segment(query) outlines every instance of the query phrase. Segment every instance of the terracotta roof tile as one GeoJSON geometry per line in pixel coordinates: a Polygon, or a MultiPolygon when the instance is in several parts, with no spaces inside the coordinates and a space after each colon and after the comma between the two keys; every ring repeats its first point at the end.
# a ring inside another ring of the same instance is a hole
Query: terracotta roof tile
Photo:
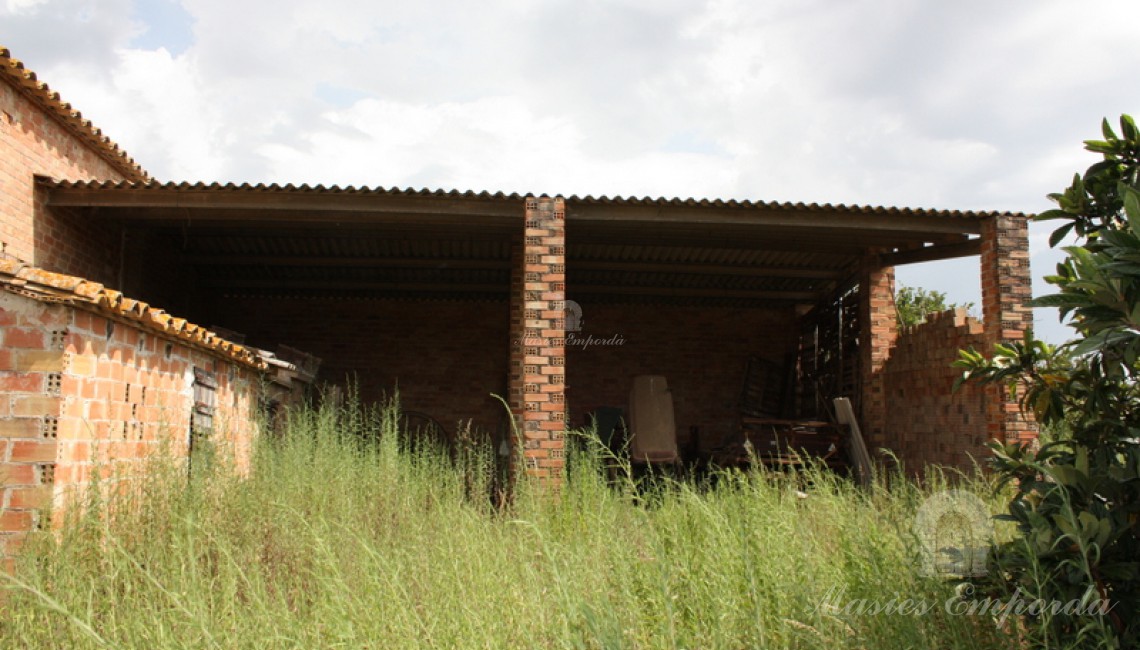
{"type": "Polygon", "coordinates": [[[53,91],[47,84],[39,81],[35,73],[25,68],[22,62],[12,57],[8,48],[0,47],[0,77],[4,78],[27,97],[42,107],[49,115],[53,115],[64,127],[95,150],[110,164],[127,178],[133,181],[145,181],[150,178],[146,171],[115,143],[68,103],[62,100],[58,92],[53,91]]]}
{"type": "Polygon", "coordinates": [[[160,309],[152,307],[144,302],[125,297],[121,292],[105,288],[102,284],[29,266],[11,259],[0,259],[0,289],[26,296],[39,301],[64,303],[122,320],[136,323],[146,330],[183,341],[191,345],[220,355],[234,361],[260,369],[267,369],[266,361],[255,351],[222,338],[203,327],[193,324],[182,318],[172,317],[160,309]]]}

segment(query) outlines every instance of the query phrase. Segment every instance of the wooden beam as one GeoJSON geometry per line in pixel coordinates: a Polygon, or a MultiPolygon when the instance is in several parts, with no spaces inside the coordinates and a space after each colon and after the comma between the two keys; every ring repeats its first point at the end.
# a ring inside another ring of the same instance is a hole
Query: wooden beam
{"type": "MultiPolygon", "coordinates": [[[[212,289],[225,290],[257,289],[262,290],[378,291],[386,291],[420,293],[457,292],[484,293],[509,293],[509,284],[485,284],[402,282],[268,279],[227,279],[203,280],[203,285],[212,289]]],[[[569,289],[574,295],[643,296],[689,298],[720,298],[806,302],[814,299],[816,293],[808,291],[760,291],[680,288],[644,286],[578,285],[570,284],[569,289]]]]}
{"type": "MultiPolygon", "coordinates": [[[[401,218],[407,220],[436,216],[523,218],[524,198],[466,196],[446,194],[416,194],[306,189],[248,189],[221,187],[158,187],[136,188],[47,187],[47,201],[50,206],[105,207],[104,215],[137,220],[184,220],[188,218],[224,221],[264,221],[329,220],[335,215],[358,215],[349,221],[401,218]]],[[[980,234],[982,219],[965,215],[923,215],[905,211],[875,212],[790,208],[703,206],[680,206],[653,204],[598,204],[569,200],[568,204],[568,231],[577,223],[686,224],[789,228],[839,231],[887,231],[936,234],[980,234]]]]}
{"type": "Polygon", "coordinates": [[[640,235],[633,232],[621,233],[585,233],[580,230],[567,230],[567,246],[572,250],[575,245],[608,245],[715,249],[719,250],[760,251],[824,254],[843,258],[860,257],[866,253],[866,247],[852,241],[834,241],[818,240],[813,243],[801,238],[789,238],[770,233],[758,233],[746,234],[727,232],[672,232],[664,230],[649,230],[642,225],[640,235]]]}
{"type": "Polygon", "coordinates": [[[169,215],[173,213],[152,209],[167,208],[202,210],[254,210],[266,212],[319,212],[378,213],[454,215],[483,215],[511,217],[523,220],[524,199],[440,195],[397,194],[363,191],[341,192],[324,190],[294,189],[263,190],[219,187],[209,188],[179,187],[119,188],[50,187],[46,190],[48,205],[120,208],[147,208],[157,215],[169,215]]]}
{"type": "Polygon", "coordinates": [[[567,295],[587,294],[674,297],[729,298],[766,300],[812,301],[816,293],[809,291],[785,291],[701,289],[643,286],[583,285],[567,283],[567,295]]]}
{"type": "Polygon", "coordinates": [[[931,233],[895,230],[873,230],[813,229],[796,226],[783,226],[667,223],[662,224],[597,222],[589,224],[567,224],[567,241],[569,246],[580,245],[670,246],[687,248],[691,247],[844,254],[864,257],[869,249],[886,249],[927,244],[955,243],[966,240],[966,235],[958,233],[931,233]]]}
{"type": "Polygon", "coordinates": [[[509,293],[509,287],[507,281],[500,284],[434,283],[426,282],[397,282],[321,280],[228,278],[204,280],[201,284],[212,289],[273,289],[286,291],[291,290],[318,290],[377,291],[426,292],[450,292],[509,293]]]}
{"type": "MultiPolygon", "coordinates": [[[[127,206],[94,206],[101,208],[97,218],[130,221],[142,224],[182,224],[205,227],[245,226],[255,224],[263,226],[312,224],[321,227],[369,226],[373,224],[464,228],[511,227],[512,231],[521,229],[522,217],[482,211],[430,211],[414,212],[395,210],[343,210],[324,208],[295,210],[264,206],[254,206],[238,208],[201,208],[190,206],[173,207],[169,206],[139,207],[127,206]]],[[[53,204],[52,208],[73,207],[68,204],[53,204]]]]}
{"type": "Polygon", "coordinates": [[[480,259],[457,259],[405,258],[330,256],[277,255],[201,254],[184,257],[186,263],[198,266],[282,266],[336,268],[403,268],[426,269],[487,269],[510,270],[510,260],[480,259]]]}
{"type": "Polygon", "coordinates": [[[301,238],[306,240],[321,239],[345,239],[382,238],[391,240],[489,242],[509,243],[520,230],[513,224],[504,224],[496,220],[488,223],[473,224],[468,222],[465,227],[448,229],[447,234],[442,236],[438,224],[425,222],[397,224],[372,222],[359,224],[350,224],[342,221],[330,222],[291,222],[287,224],[253,224],[246,222],[208,223],[193,221],[173,222],[151,222],[135,226],[141,229],[148,229],[177,236],[181,242],[184,238],[192,248],[198,239],[224,238],[229,239],[276,239],[301,238]]]}
{"type": "Polygon", "coordinates": [[[981,246],[981,238],[976,238],[962,242],[923,247],[883,254],[879,256],[880,267],[886,267],[956,258],[980,254],[981,246]]]}
{"type": "MultiPolygon", "coordinates": [[[[186,263],[199,266],[306,266],[328,268],[404,268],[427,269],[510,269],[510,260],[359,257],[283,255],[203,254],[186,256],[186,263]]],[[[795,267],[782,267],[720,264],[655,263],[597,260],[575,260],[571,258],[566,263],[567,272],[582,271],[638,272],[671,274],[722,275],[726,276],[818,279],[836,279],[842,274],[841,270],[795,267]]]]}
{"type": "Polygon", "coordinates": [[[842,271],[815,268],[763,266],[758,265],[698,264],[680,262],[672,263],[657,263],[596,260],[576,260],[572,258],[566,261],[567,271],[571,273],[577,270],[594,271],[635,272],[681,274],[717,275],[747,277],[797,278],[816,279],[832,279],[840,276],[842,271]]]}
{"type": "Polygon", "coordinates": [[[907,231],[919,233],[980,234],[982,220],[977,218],[928,215],[900,212],[877,213],[873,212],[796,209],[775,209],[759,207],[676,206],[651,204],[633,205],[595,204],[567,201],[567,231],[573,228],[573,223],[606,222],[641,222],[657,224],[672,223],[735,225],[741,224],[835,230],[907,231]]]}

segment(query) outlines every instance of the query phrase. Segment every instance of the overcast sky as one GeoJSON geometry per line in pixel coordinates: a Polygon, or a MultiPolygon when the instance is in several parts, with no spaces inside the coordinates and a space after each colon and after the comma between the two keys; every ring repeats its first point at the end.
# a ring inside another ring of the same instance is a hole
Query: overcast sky
{"type": "MultiPolygon", "coordinates": [[[[704,197],[1036,212],[1049,208],[1044,194],[1060,190],[1096,159],[1080,143],[1098,135],[1100,118],[1139,111],[1140,3],[1135,0],[846,0],[411,1],[310,0],[0,0],[0,41],[161,180],[320,183],[571,194],[704,197]]],[[[899,268],[900,281],[944,291],[956,302],[981,302],[975,259],[899,268]]],[[[1050,272],[1059,256],[1046,249],[1047,228],[1033,229],[1034,276],[1050,272]]],[[[1069,337],[1052,312],[1038,314],[1038,331],[1055,342],[1069,337]]]]}

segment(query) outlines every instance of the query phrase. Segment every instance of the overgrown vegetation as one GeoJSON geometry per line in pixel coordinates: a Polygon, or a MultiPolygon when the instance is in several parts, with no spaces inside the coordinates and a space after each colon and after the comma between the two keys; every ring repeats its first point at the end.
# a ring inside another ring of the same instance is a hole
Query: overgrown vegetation
{"type": "Polygon", "coordinates": [[[1022,407],[1058,434],[1036,452],[1019,445],[995,445],[998,471],[1018,488],[1005,517],[1016,524],[1021,535],[996,549],[994,574],[1001,589],[1052,603],[1106,603],[1099,611],[1045,613],[1026,619],[1026,631],[1033,648],[1135,648],[1140,646],[1140,430],[1140,386],[1138,379],[1140,352],[1140,131],[1130,116],[1122,116],[1120,136],[1104,121],[1103,140],[1086,141],[1086,148],[1104,157],[1062,193],[1049,195],[1059,206],[1036,219],[1064,221],[1050,239],[1053,246],[1072,233],[1079,243],[1064,249],[1069,255],[1048,280],[1059,292],[1034,301],[1035,305],[1059,307],[1062,319],[1069,314],[1079,338],[1060,350],[1028,336],[1023,342],[999,346],[991,360],[976,351],[963,352],[961,363],[970,379],[1004,383],[1022,391],[1022,407]]]}
{"type": "Polygon", "coordinates": [[[973,303],[960,304],[947,302],[947,296],[944,292],[909,286],[900,286],[895,293],[895,303],[898,325],[903,328],[923,323],[929,315],[959,308],[973,309],[973,303]]]}
{"type": "MultiPolygon", "coordinates": [[[[499,511],[484,496],[492,481],[486,449],[469,449],[458,467],[446,455],[401,449],[394,409],[327,409],[295,413],[281,438],[262,440],[249,477],[204,471],[188,484],[184,466],[155,468],[151,478],[110,508],[96,499],[57,536],[44,534],[26,547],[0,620],[0,646],[58,648],[410,648],[433,647],[526,648],[1008,648],[991,615],[948,615],[944,603],[956,601],[955,584],[920,574],[919,543],[912,530],[916,509],[937,483],[921,489],[897,476],[863,491],[822,469],[794,478],[758,473],[723,473],[705,485],[664,480],[648,493],[635,494],[629,481],[608,482],[595,453],[575,453],[566,486],[556,495],[524,482],[510,506],[499,511]],[[931,607],[926,613],[871,610],[908,600],[931,607]]],[[[993,487],[977,477],[968,486],[986,499],[993,487]]]]}

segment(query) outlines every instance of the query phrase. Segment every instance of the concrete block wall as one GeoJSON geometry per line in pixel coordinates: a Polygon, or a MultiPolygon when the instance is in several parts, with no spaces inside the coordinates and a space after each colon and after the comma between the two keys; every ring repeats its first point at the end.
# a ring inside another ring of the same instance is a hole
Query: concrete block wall
{"type": "Polygon", "coordinates": [[[3,489],[0,505],[0,559],[10,561],[29,531],[50,526],[48,511],[58,526],[61,515],[92,480],[127,482],[139,473],[152,453],[167,453],[178,459],[187,455],[195,367],[211,372],[216,379],[213,445],[241,471],[249,468],[252,442],[257,433],[259,371],[174,338],[160,335],[135,322],[113,318],[70,305],[42,301],[10,292],[0,292],[0,473],[3,489]]]}
{"type": "Polygon", "coordinates": [[[78,276],[113,285],[117,276],[119,229],[87,222],[80,215],[53,211],[45,203],[45,196],[36,187],[34,176],[38,174],[68,180],[123,180],[123,174],[38,105],[10,84],[0,81],[0,241],[8,255],[48,270],[78,276]]]}

